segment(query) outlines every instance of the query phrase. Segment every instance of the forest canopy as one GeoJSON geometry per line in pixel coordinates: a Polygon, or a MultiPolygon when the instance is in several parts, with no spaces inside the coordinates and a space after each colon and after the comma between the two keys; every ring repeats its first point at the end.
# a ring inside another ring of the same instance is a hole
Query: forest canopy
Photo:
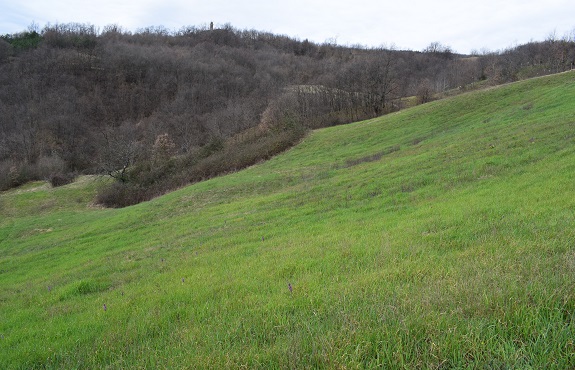
{"type": "Polygon", "coordinates": [[[238,30],[229,25],[214,28],[189,26],[173,32],[161,27],[152,27],[130,32],[115,24],[100,29],[88,24],[51,24],[41,30],[33,29],[0,37],[0,191],[36,179],[49,179],[55,185],[66,183],[77,174],[106,173],[118,181],[100,195],[100,202],[112,206],[123,206],[149,199],[176,187],[238,169],[270,157],[294,144],[310,129],[346,123],[377,116],[417,103],[423,103],[440,96],[488,84],[496,84],[572,69],[575,61],[575,41],[569,38],[533,42],[502,51],[460,56],[438,41],[421,51],[320,44],[253,30],[238,30]]]}

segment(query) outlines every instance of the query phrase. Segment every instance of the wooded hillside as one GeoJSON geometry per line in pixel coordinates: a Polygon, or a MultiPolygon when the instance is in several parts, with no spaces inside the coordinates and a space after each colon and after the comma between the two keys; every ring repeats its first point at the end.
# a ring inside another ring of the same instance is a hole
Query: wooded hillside
{"type": "Polygon", "coordinates": [[[33,179],[51,179],[54,186],[65,182],[75,173],[108,173],[118,180],[115,190],[100,199],[105,204],[120,206],[139,202],[178,186],[246,166],[273,155],[298,141],[307,129],[346,123],[376,116],[400,109],[406,104],[423,103],[440,94],[461,91],[483,84],[496,84],[539,75],[559,72],[572,68],[575,58],[574,39],[554,39],[526,44],[504,51],[467,56],[455,54],[446,46],[433,42],[424,52],[321,44],[253,30],[238,30],[228,25],[213,29],[187,26],[174,33],[161,27],[152,27],[132,33],[114,25],[100,29],[84,24],[58,24],[0,37],[0,189],[6,189],[33,179]]]}

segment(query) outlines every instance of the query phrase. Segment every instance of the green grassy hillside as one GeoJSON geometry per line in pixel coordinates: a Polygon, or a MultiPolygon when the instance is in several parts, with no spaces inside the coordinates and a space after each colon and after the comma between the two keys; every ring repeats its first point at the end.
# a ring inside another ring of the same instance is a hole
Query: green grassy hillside
{"type": "Polygon", "coordinates": [[[101,209],[90,204],[101,180],[85,177],[75,184],[53,189],[39,182],[0,195],[0,360],[4,368],[322,368],[575,368],[575,72],[516,83],[438,101],[373,120],[316,131],[289,152],[247,170],[188,187],[146,203],[123,209],[101,209]]]}

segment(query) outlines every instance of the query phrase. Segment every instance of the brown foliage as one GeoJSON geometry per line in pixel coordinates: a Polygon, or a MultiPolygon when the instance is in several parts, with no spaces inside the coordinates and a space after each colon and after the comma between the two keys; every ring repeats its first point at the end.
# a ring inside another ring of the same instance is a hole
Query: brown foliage
{"type": "Polygon", "coordinates": [[[338,46],[331,43],[318,44],[252,30],[237,30],[228,25],[209,28],[185,27],[175,33],[161,27],[150,27],[131,33],[116,25],[106,26],[101,33],[91,25],[71,23],[51,25],[39,32],[0,36],[0,187],[5,188],[27,181],[67,173],[107,173],[126,183],[118,192],[127,196],[127,188],[136,193],[128,203],[147,198],[173,187],[250,165],[284,149],[303,135],[304,130],[346,123],[376,116],[400,109],[400,98],[417,95],[420,102],[428,101],[432,95],[486,78],[498,83],[538,74],[556,72],[570,68],[575,59],[573,41],[551,39],[541,43],[531,43],[498,53],[486,53],[472,57],[457,55],[448,47],[434,42],[423,52],[338,46]],[[63,169],[47,169],[47,158],[60,158],[63,169]]]}

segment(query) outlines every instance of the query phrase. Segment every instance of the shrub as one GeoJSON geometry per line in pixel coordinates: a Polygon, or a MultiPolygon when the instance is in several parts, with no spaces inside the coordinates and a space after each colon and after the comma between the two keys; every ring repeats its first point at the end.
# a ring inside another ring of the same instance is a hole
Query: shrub
{"type": "Polygon", "coordinates": [[[62,158],[57,155],[50,156],[44,156],[39,158],[36,165],[38,176],[41,178],[51,181],[51,177],[55,174],[59,174],[66,173],[66,163],[62,158]]]}
{"type": "Polygon", "coordinates": [[[120,208],[136,204],[144,200],[142,188],[131,184],[119,182],[115,182],[110,185],[100,190],[96,199],[97,203],[101,204],[107,207],[114,208],[120,208]]]}
{"type": "MultiPolygon", "coordinates": [[[[245,168],[272,157],[293,146],[305,135],[306,131],[300,124],[296,126],[263,130],[248,130],[224,142],[221,138],[214,138],[204,147],[185,156],[166,158],[157,156],[150,161],[141,162],[131,167],[127,173],[126,182],[117,182],[101,190],[97,196],[97,202],[108,207],[120,208],[146,201],[186,185],[245,168]]],[[[160,148],[166,147],[171,148],[169,137],[160,135],[156,141],[157,153],[163,152],[160,148]]]]}
{"type": "Polygon", "coordinates": [[[152,154],[154,162],[161,164],[168,161],[175,153],[175,145],[169,134],[165,133],[157,136],[154,144],[152,150],[152,154]]]}
{"type": "Polygon", "coordinates": [[[39,180],[40,178],[38,175],[36,166],[25,163],[19,163],[12,161],[4,161],[0,163],[0,190],[6,190],[20,186],[30,181],[39,180]]]}
{"type": "Polygon", "coordinates": [[[418,105],[419,104],[423,104],[429,102],[434,99],[433,98],[433,88],[431,82],[427,79],[426,79],[421,82],[417,88],[416,97],[418,105]]]}
{"type": "Polygon", "coordinates": [[[71,173],[63,174],[65,173],[59,173],[55,174],[52,174],[49,179],[50,184],[54,187],[64,186],[73,182],[75,178],[75,175],[71,173]]]}

